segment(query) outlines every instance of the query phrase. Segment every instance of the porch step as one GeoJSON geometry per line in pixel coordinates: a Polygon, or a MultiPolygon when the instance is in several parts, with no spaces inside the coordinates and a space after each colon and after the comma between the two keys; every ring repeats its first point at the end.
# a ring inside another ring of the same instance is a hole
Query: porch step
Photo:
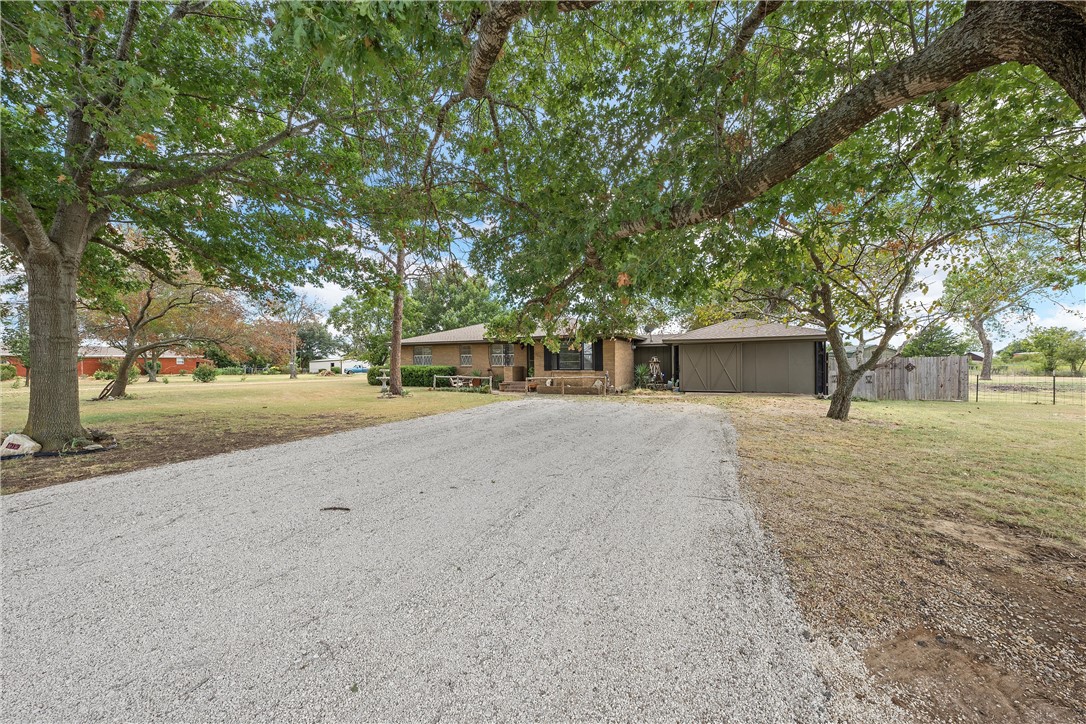
{"type": "Polygon", "coordinates": [[[528,392],[528,383],[524,381],[510,381],[508,382],[501,382],[499,385],[499,390],[505,392],[528,392]]]}

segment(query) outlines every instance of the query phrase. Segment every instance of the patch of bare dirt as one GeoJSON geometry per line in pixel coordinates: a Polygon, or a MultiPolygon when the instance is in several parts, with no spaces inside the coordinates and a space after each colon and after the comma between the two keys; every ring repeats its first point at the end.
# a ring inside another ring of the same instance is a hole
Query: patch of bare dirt
{"type": "MultiPolygon", "coordinates": [[[[1072,543],[1050,539],[1033,530],[986,524],[947,512],[936,519],[877,483],[859,485],[855,479],[842,480],[833,470],[781,461],[763,444],[740,445],[743,478],[785,558],[801,607],[815,634],[832,640],[861,640],[865,662],[893,700],[919,722],[1086,722],[1086,550],[1072,543]]],[[[754,433],[736,418],[741,436],[754,433]]]]}
{"type": "Polygon", "coordinates": [[[257,430],[205,430],[176,428],[170,433],[129,430],[118,433],[118,446],[113,449],[84,455],[32,458],[5,462],[0,471],[0,489],[4,494],[20,492],[104,475],[120,473],[205,457],[212,455],[324,435],[365,426],[366,419],[347,420],[335,415],[308,415],[304,425],[261,428],[257,430]]]}

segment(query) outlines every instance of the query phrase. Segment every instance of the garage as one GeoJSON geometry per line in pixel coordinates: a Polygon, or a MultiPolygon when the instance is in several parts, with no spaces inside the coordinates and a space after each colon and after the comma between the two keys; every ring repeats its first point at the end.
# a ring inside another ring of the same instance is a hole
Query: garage
{"type": "Polygon", "coordinates": [[[826,375],[825,332],[817,328],[794,326],[756,320],[730,320],[665,339],[675,350],[673,357],[681,389],[688,392],[742,392],[808,394],[826,393],[826,375]]]}

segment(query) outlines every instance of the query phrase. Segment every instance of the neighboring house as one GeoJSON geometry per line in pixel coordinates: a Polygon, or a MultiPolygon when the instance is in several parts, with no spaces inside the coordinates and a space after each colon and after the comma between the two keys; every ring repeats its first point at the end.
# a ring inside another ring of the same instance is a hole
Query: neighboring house
{"type": "Polygon", "coordinates": [[[325,370],[336,370],[340,371],[351,368],[355,366],[366,366],[363,361],[351,359],[346,359],[341,356],[336,358],[330,358],[318,359],[310,361],[308,369],[309,373],[318,373],[325,370]]]}
{"type": "Polygon", "coordinates": [[[535,335],[535,344],[509,343],[486,338],[485,325],[481,324],[408,338],[402,341],[403,364],[453,366],[464,376],[475,372],[505,380],[507,389],[529,376],[555,379],[591,376],[593,372],[606,374],[611,386],[620,391],[633,386],[633,371],[636,364],[647,364],[655,355],[667,380],[678,378],[682,390],[694,392],[756,392],[824,394],[827,388],[826,336],[823,330],[750,320],[734,320],[677,335],[619,335],[574,345],[563,344],[558,352],[552,352],[542,345],[542,334],[535,335]]]}
{"type": "MultiPolygon", "coordinates": [[[[530,369],[536,377],[563,378],[585,378],[597,373],[606,373],[610,384],[618,390],[629,389],[633,383],[633,344],[643,338],[632,335],[620,335],[577,344],[574,350],[570,344],[563,344],[558,352],[550,352],[540,341],[530,345],[487,339],[484,323],[407,338],[402,341],[403,364],[455,366],[460,374],[469,375],[475,372],[498,378],[508,383],[525,381],[530,369]]],[[[542,333],[533,337],[542,341],[542,333]]]]}
{"type": "MultiPolygon", "coordinates": [[[[84,346],[79,349],[77,365],[78,375],[82,377],[91,376],[100,369],[107,360],[114,360],[118,362],[124,357],[124,351],[108,346],[84,346]]],[[[205,358],[200,353],[166,350],[159,359],[161,368],[159,373],[168,375],[182,372],[191,373],[205,358]]],[[[0,349],[0,357],[4,362],[14,365],[19,376],[26,376],[26,370],[16,357],[11,357],[7,350],[0,349]]],[[[136,364],[142,369],[144,361],[140,360],[136,364]]]]}
{"type": "Polygon", "coordinates": [[[966,355],[969,359],[970,362],[983,362],[983,355],[975,352],[967,352],[966,355]]]}
{"type": "Polygon", "coordinates": [[[692,392],[747,392],[825,394],[827,387],[826,333],[820,329],[738,318],[678,335],[667,336],[662,341],[673,346],[673,364],[682,390],[692,392]]]}

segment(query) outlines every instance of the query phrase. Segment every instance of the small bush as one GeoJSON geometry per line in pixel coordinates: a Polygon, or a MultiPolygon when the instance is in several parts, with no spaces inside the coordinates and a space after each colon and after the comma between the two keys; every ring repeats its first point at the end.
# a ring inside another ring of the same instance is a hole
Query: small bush
{"type": "Polygon", "coordinates": [[[163,377],[159,380],[164,384],[168,384],[169,382],[170,381],[168,377],[163,377]]]}
{"type": "Polygon", "coordinates": [[[22,380],[20,377],[16,377],[12,383],[11,388],[14,389],[19,389],[22,385],[22,380]]]}
{"type": "Polygon", "coordinates": [[[229,366],[227,367],[221,367],[217,368],[218,374],[223,375],[245,375],[245,369],[239,366],[229,366]]]}
{"type": "Polygon", "coordinates": [[[149,361],[142,363],[140,373],[141,374],[146,375],[150,369],[153,369],[156,373],[161,371],[162,367],[161,362],[155,361],[149,361]]]}
{"type": "Polygon", "coordinates": [[[180,376],[187,376],[188,372],[184,369],[180,369],[177,374],[180,376]]]}
{"type": "Polygon", "coordinates": [[[270,366],[263,371],[263,374],[270,375],[276,375],[282,373],[280,366],[270,366]]]}
{"type": "Polygon", "coordinates": [[[213,382],[216,378],[218,376],[219,370],[211,365],[203,364],[198,366],[193,373],[194,380],[202,383],[213,382]]]}
{"type": "Polygon", "coordinates": [[[17,369],[13,364],[3,363],[0,366],[0,381],[7,381],[16,377],[17,369]]]}

